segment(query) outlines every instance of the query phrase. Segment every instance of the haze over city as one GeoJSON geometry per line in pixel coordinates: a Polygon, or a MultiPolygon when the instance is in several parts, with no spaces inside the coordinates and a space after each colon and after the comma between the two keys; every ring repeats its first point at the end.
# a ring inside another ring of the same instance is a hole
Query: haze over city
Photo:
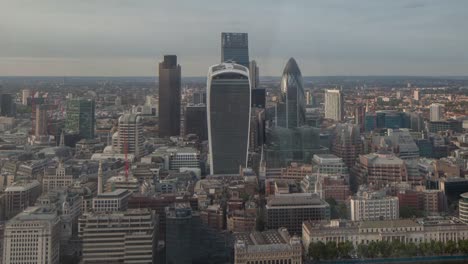
{"type": "Polygon", "coordinates": [[[297,58],[304,76],[345,75],[464,75],[468,72],[468,37],[466,33],[468,1],[345,1],[203,1],[138,1],[116,0],[86,1],[54,1],[2,0],[0,12],[0,76],[154,76],[158,63],[164,54],[177,54],[182,65],[184,76],[206,76],[207,68],[219,61],[219,32],[249,32],[250,54],[262,67],[262,76],[280,76],[283,66],[290,56],[297,58]]]}

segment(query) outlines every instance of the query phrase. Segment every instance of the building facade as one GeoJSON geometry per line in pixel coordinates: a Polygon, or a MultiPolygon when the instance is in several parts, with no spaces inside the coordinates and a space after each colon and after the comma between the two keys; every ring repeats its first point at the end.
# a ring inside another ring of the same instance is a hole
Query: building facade
{"type": "Polygon", "coordinates": [[[261,232],[256,232],[240,234],[236,234],[236,241],[234,247],[234,264],[268,264],[272,263],[285,264],[302,264],[302,248],[300,239],[294,235],[292,238],[286,228],[279,228],[281,229],[261,232]]]}
{"type": "Polygon", "coordinates": [[[339,121],[343,120],[344,116],[344,101],[342,92],[339,90],[326,90],[325,95],[325,118],[335,120],[335,121],[339,121]]]}
{"type": "Polygon", "coordinates": [[[30,207],[7,222],[4,233],[3,250],[3,263],[16,264],[34,263],[37,264],[58,264],[60,252],[60,219],[55,211],[39,207],[30,207]]]}
{"type": "Polygon", "coordinates": [[[65,129],[67,133],[74,134],[79,134],[82,138],[89,139],[94,139],[95,135],[95,128],[96,124],[95,115],[95,102],[93,99],[77,98],[75,99],[71,99],[67,101],[66,112],[67,116],[65,125],[65,129]]]}
{"type": "Polygon", "coordinates": [[[177,56],[173,55],[164,55],[164,61],[159,64],[159,101],[158,105],[159,135],[161,137],[180,136],[181,105],[181,67],[177,63],[177,56]]]}
{"type": "Polygon", "coordinates": [[[243,66],[249,68],[249,61],[248,38],[248,33],[227,33],[223,32],[221,35],[221,63],[228,62],[232,62],[243,66]]]}
{"type": "Polygon", "coordinates": [[[398,197],[387,196],[383,194],[376,192],[375,193],[369,192],[358,192],[358,194],[350,199],[350,205],[351,219],[352,221],[375,220],[393,220],[399,218],[399,202],[398,197]]]}
{"type": "Polygon", "coordinates": [[[113,149],[115,152],[124,154],[126,153],[133,154],[138,157],[144,154],[144,144],[143,127],[142,120],[140,115],[132,114],[123,114],[119,119],[118,124],[119,124],[117,133],[113,135],[113,149]]]}
{"type": "Polygon", "coordinates": [[[443,121],[444,119],[444,105],[438,103],[434,103],[430,105],[430,120],[431,122],[438,121],[443,121]]]}
{"type": "Polygon", "coordinates": [[[286,227],[292,234],[299,234],[301,231],[302,222],[308,220],[321,220],[330,218],[330,208],[329,204],[319,198],[318,195],[311,193],[294,193],[290,194],[277,194],[268,198],[266,207],[267,217],[267,227],[270,229],[277,229],[281,227],[286,227]]]}
{"type": "Polygon", "coordinates": [[[58,167],[54,169],[50,170],[48,170],[46,174],[44,176],[42,182],[42,187],[43,193],[49,192],[49,191],[57,189],[63,189],[73,184],[73,175],[71,175],[71,171],[66,169],[63,163],[59,161],[58,167]]]}
{"type": "Polygon", "coordinates": [[[130,264],[143,263],[148,264],[153,263],[157,263],[156,259],[158,219],[156,214],[152,211],[147,209],[130,209],[125,211],[109,213],[100,213],[96,212],[90,213],[86,213],[79,219],[78,232],[80,238],[82,242],[82,260],[84,264],[93,263],[121,263],[130,264]]]}
{"type": "Polygon", "coordinates": [[[231,63],[224,63],[210,67],[208,75],[207,86],[207,110],[210,170],[211,174],[226,174],[239,172],[239,166],[247,167],[250,125],[251,107],[251,92],[248,69],[240,65],[231,63]]]}

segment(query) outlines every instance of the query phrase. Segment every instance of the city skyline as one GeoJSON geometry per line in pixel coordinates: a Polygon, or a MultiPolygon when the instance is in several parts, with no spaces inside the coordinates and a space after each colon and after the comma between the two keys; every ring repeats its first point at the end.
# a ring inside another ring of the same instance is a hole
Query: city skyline
{"type": "Polygon", "coordinates": [[[422,76],[465,75],[468,69],[468,53],[465,48],[468,42],[463,26],[468,20],[463,12],[468,4],[464,2],[408,1],[394,1],[386,3],[378,3],[374,1],[362,1],[360,6],[346,1],[308,1],[297,5],[268,1],[213,4],[207,1],[200,5],[187,1],[161,2],[140,1],[136,4],[125,1],[84,2],[69,4],[49,0],[39,2],[13,1],[0,10],[0,31],[7,41],[0,43],[0,76],[152,76],[164,54],[175,54],[184,68],[184,76],[205,76],[208,68],[219,61],[219,33],[224,32],[244,32],[249,34],[250,57],[257,61],[263,76],[280,76],[282,67],[289,57],[296,57],[305,76],[350,75],[418,75],[422,76]],[[169,11],[177,11],[178,20],[170,20],[169,11]],[[186,40],[191,40],[192,45],[186,45],[186,40]]]}

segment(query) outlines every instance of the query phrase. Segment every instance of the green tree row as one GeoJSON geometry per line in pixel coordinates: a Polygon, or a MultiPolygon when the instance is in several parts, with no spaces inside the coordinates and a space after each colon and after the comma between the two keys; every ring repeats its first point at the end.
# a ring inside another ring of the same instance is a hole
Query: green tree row
{"type": "Polygon", "coordinates": [[[454,241],[449,241],[445,243],[438,241],[422,242],[418,244],[412,242],[404,243],[397,240],[393,241],[373,241],[368,244],[359,244],[356,250],[354,248],[352,243],[348,241],[343,243],[327,242],[328,243],[318,242],[310,243],[308,253],[308,257],[315,260],[345,259],[350,258],[354,254],[361,258],[378,258],[401,257],[426,256],[464,254],[468,254],[468,240],[459,240],[458,243],[454,241]]]}

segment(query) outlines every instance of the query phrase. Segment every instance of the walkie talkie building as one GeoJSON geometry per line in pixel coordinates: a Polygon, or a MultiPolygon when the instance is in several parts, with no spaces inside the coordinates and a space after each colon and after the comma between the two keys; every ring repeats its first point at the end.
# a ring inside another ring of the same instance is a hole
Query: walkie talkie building
{"type": "Polygon", "coordinates": [[[209,67],[207,82],[207,111],[208,131],[210,158],[210,174],[233,174],[239,172],[239,166],[247,166],[250,124],[251,106],[251,90],[249,78],[249,70],[244,66],[232,63],[223,63],[209,67]]]}

